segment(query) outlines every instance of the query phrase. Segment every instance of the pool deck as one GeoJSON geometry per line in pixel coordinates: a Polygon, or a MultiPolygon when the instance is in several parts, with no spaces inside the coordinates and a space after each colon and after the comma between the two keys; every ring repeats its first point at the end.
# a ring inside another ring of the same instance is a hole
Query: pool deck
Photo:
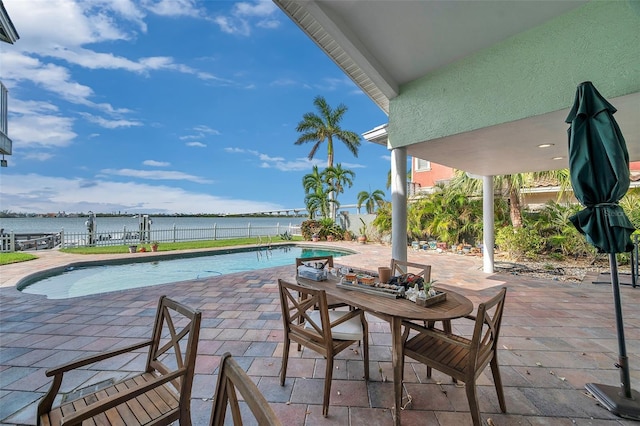
{"type": "MultiPolygon", "coordinates": [[[[79,261],[95,260],[107,257],[146,256],[152,253],[100,256],[70,255],[55,250],[38,252],[38,260],[0,267],[0,424],[34,425],[37,402],[48,388],[51,380],[45,376],[45,370],[78,357],[136,342],[150,335],[157,299],[164,294],[203,312],[203,317],[192,402],[193,424],[208,424],[220,356],[228,350],[255,381],[285,425],[391,425],[392,377],[389,324],[369,314],[371,378],[368,383],[362,378],[362,356],[348,349],[337,357],[328,419],[321,416],[324,359],[305,348],[299,354],[293,344],[285,387],[280,387],[278,377],[281,360],[283,334],[276,280],[282,278],[294,279],[294,265],[64,300],[51,300],[17,291],[14,285],[25,275],[79,261]]],[[[479,257],[408,250],[409,260],[432,264],[432,279],[469,297],[475,305],[493,295],[500,286],[509,287],[499,345],[499,357],[508,413],[500,413],[489,370],[480,377],[478,391],[483,422],[495,425],[629,425],[638,423],[616,417],[585,393],[584,384],[591,382],[615,385],[621,381],[616,367],[618,346],[610,285],[594,285],[590,276],[581,283],[567,283],[513,275],[485,274],[479,257]]],[[[405,382],[413,403],[402,412],[402,425],[471,425],[464,389],[436,371],[432,379],[426,379],[426,367],[406,359],[405,382]]],[[[621,286],[625,332],[633,388],[640,389],[640,289],[621,286]]],[[[112,378],[118,379],[142,367],[146,356],[142,353],[88,367],[72,380],[63,382],[62,392],[69,392],[112,378]]],[[[390,264],[390,246],[340,242],[329,245],[355,250],[359,253],[337,259],[339,264],[372,269],[390,264]]],[[[453,324],[455,331],[469,331],[469,326],[457,319],[453,324]]]]}

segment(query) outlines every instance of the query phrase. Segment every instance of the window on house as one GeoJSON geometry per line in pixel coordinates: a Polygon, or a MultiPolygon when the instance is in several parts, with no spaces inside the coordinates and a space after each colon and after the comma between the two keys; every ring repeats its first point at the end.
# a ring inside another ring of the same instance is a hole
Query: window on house
{"type": "Polygon", "coordinates": [[[417,158],[415,160],[415,170],[418,171],[427,171],[431,170],[431,165],[430,161],[425,160],[417,158]]]}

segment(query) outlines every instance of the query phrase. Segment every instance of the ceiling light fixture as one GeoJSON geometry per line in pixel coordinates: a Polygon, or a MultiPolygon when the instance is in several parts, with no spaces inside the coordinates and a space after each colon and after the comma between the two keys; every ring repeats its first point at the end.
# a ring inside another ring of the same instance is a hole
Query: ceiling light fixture
{"type": "Polygon", "coordinates": [[[554,144],[550,143],[546,143],[538,145],[539,148],[548,148],[552,146],[554,146],[554,144]]]}
{"type": "Polygon", "coordinates": [[[561,160],[565,157],[559,156],[557,157],[553,157],[552,160],[561,160]]]}

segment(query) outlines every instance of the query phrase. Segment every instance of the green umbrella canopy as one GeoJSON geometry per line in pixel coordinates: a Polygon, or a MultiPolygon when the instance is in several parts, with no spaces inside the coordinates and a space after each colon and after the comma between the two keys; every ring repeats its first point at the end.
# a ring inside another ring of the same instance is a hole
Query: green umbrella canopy
{"type": "Polygon", "coordinates": [[[569,142],[569,166],[571,181],[576,197],[586,208],[570,218],[575,227],[586,236],[588,242],[595,246],[600,252],[609,253],[630,252],[633,247],[630,237],[635,229],[618,202],[626,193],[630,185],[629,170],[629,157],[624,138],[613,115],[617,110],[601,96],[591,82],[583,82],[578,86],[573,107],[565,121],[571,125],[568,130],[569,142]]]}

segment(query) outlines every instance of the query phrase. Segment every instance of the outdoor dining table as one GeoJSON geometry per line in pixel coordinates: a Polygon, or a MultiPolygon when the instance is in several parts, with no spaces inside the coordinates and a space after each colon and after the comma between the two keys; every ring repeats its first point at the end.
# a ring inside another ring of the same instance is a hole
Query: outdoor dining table
{"type": "Polygon", "coordinates": [[[446,300],[425,308],[404,298],[391,298],[337,287],[340,279],[330,275],[328,279],[323,281],[316,281],[298,276],[296,280],[299,285],[315,289],[325,290],[326,294],[389,322],[391,330],[394,397],[393,417],[395,425],[400,425],[400,416],[402,404],[402,362],[403,352],[402,329],[402,320],[433,321],[444,321],[462,317],[471,313],[473,309],[473,303],[467,297],[446,288],[446,300]]]}

